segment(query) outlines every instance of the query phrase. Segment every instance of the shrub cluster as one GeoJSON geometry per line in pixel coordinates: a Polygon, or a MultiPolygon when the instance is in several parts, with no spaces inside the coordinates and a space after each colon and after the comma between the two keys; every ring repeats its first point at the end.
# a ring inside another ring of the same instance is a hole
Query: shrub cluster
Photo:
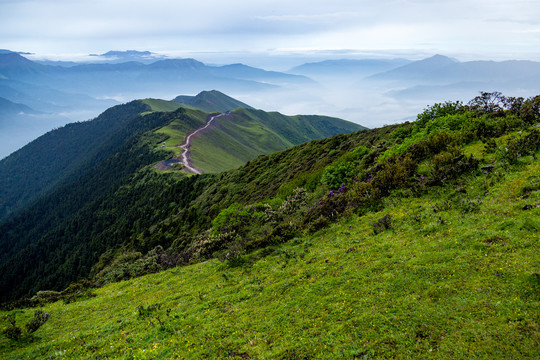
{"type": "Polygon", "coordinates": [[[381,218],[374,223],[372,224],[374,233],[375,235],[391,228],[392,222],[392,216],[388,214],[386,214],[381,218]]]}
{"type": "Polygon", "coordinates": [[[78,282],[70,284],[67,288],[62,291],[56,291],[50,290],[38,291],[36,295],[31,298],[22,298],[13,302],[0,304],[0,309],[3,310],[8,311],[19,308],[23,308],[38,307],[50,303],[62,300],[65,304],[89,298],[96,296],[91,290],[95,287],[94,283],[88,280],[82,280],[78,282]]]}
{"type": "Polygon", "coordinates": [[[455,146],[446,151],[435,156],[430,160],[429,165],[430,169],[429,174],[430,177],[428,181],[431,185],[440,185],[445,183],[449,180],[454,179],[461,175],[477,168],[480,160],[475,159],[472,155],[468,157],[463,154],[461,148],[455,146]]]}
{"type": "Polygon", "coordinates": [[[45,313],[39,309],[34,312],[34,317],[25,324],[23,329],[17,325],[16,317],[14,313],[5,314],[4,319],[9,325],[3,330],[3,334],[8,338],[12,340],[19,340],[30,335],[35,332],[43,325],[48,321],[49,317],[49,313],[45,313]]]}
{"type": "Polygon", "coordinates": [[[505,146],[500,148],[496,151],[496,155],[498,159],[506,162],[510,164],[514,164],[517,163],[518,159],[523,156],[535,156],[536,151],[540,148],[540,130],[534,129],[526,135],[508,139],[505,146]]]}
{"type": "Polygon", "coordinates": [[[213,227],[206,231],[199,233],[180,253],[181,260],[186,263],[215,257],[231,266],[241,266],[246,262],[245,255],[248,250],[252,250],[284,242],[296,236],[300,232],[297,219],[302,217],[298,214],[308,206],[308,195],[306,190],[302,188],[297,188],[284,200],[273,200],[268,202],[249,205],[233,204],[219,213],[212,222],[213,227]]]}
{"type": "Polygon", "coordinates": [[[179,263],[181,258],[179,254],[174,254],[169,251],[165,250],[159,245],[143,256],[140,252],[126,252],[113,259],[111,263],[102,270],[95,276],[94,281],[97,286],[101,286],[108,283],[124,280],[135,277],[164,270],[175,266],[179,263]]]}
{"type": "Polygon", "coordinates": [[[525,99],[522,97],[507,97],[498,92],[481,92],[481,94],[473,99],[468,104],[468,109],[480,116],[497,116],[501,117],[510,114],[515,115],[529,125],[533,124],[539,120],[540,116],[540,95],[539,95],[525,99]]]}

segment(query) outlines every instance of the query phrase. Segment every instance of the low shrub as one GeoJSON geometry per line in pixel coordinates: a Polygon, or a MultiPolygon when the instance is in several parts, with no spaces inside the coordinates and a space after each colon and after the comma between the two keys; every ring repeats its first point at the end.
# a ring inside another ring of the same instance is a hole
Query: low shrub
{"type": "Polygon", "coordinates": [[[160,271],[176,266],[181,260],[180,254],[174,254],[164,249],[159,245],[143,256],[140,252],[130,252],[124,253],[117,257],[94,277],[94,284],[101,286],[105,284],[160,271]]]}
{"type": "Polygon", "coordinates": [[[138,305],[136,308],[138,317],[141,318],[145,318],[150,316],[157,311],[161,309],[162,304],[153,304],[148,306],[138,305]]]}
{"type": "Polygon", "coordinates": [[[535,157],[535,153],[540,149],[540,130],[534,128],[534,130],[523,136],[508,139],[504,148],[502,147],[496,151],[496,155],[497,159],[508,163],[513,164],[517,163],[518,159],[523,156],[531,156],[535,157]]]}
{"type": "Polygon", "coordinates": [[[25,327],[28,332],[28,333],[32,333],[36,331],[44,324],[48,321],[49,317],[49,313],[44,313],[44,312],[40,310],[36,310],[34,314],[34,316],[29,322],[25,324],[25,327]]]}
{"type": "Polygon", "coordinates": [[[3,318],[9,325],[3,330],[3,334],[8,338],[12,340],[20,340],[25,337],[27,337],[31,334],[35,332],[43,325],[49,320],[50,314],[37,309],[34,313],[34,317],[25,324],[23,328],[19,327],[16,320],[16,315],[13,313],[6,314],[3,318]]]}
{"type": "Polygon", "coordinates": [[[321,178],[321,182],[328,185],[332,189],[338,189],[342,184],[350,182],[350,180],[356,173],[356,167],[354,163],[348,162],[342,162],[330,166],[325,169],[321,178]]]}
{"type": "Polygon", "coordinates": [[[454,146],[447,151],[437,155],[432,158],[429,163],[429,185],[440,185],[467,172],[477,169],[480,160],[475,159],[472,155],[468,157],[463,154],[461,148],[454,146]]]}
{"type": "Polygon", "coordinates": [[[382,232],[391,228],[392,222],[392,216],[388,214],[386,214],[381,218],[374,223],[372,225],[374,234],[376,235],[382,232]]]}

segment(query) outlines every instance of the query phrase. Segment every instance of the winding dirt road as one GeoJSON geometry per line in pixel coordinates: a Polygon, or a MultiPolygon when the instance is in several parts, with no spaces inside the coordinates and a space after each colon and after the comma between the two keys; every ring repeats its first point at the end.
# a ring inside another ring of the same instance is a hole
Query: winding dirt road
{"type": "Polygon", "coordinates": [[[191,153],[190,148],[192,144],[192,137],[196,135],[200,132],[203,131],[209,127],[215,119],[226,115],[222,113],[213,116],[207,121],[206,125],[188,134],[185,139],[183,144],[178,147],[183,149],[181,154],[179,158],[184,167],[185,170],[196,174],[202,174],[201,170],[196,168],[191,165],[192,161],[190,153],[191,153]]]}
{"type": "Polygon", "coordinates": [[[186,138],[182,144],[176,146],[182,148],[182,151],[179,157],[177,157],[159,162],[156,166],[159,170],[169,170],[173,165],[181,163],[184,167],[184,170],[192,173],[199,174],[203,174],[202,170],[195,168],[192,164],[191,152],[190,148],[192,144],[192,139],[193,137],[211,126],[215,119],[221,117],[230,116],[230,113],[221,113],[209,117],[205,125],[187,134],[186,138]]]}

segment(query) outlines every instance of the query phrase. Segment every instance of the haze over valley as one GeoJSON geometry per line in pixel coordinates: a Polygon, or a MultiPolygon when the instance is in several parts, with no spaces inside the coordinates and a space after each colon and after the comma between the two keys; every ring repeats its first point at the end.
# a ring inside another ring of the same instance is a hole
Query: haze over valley
{"type": "Polygon", "coordinates": [[[402,58],[340,59],[305,63],[280,71],[271,71],[243,64],[210,65],[191,58],[173,59],[147,51],[113,51],[88,57],[92,62],[56,62],[28,59],[36,56],[23,55],[5,50],[0,53],[0,96],[4,100],[0,105],[2,115],[0,156],[4,157],[45,132],[70,122],[90,120],[110,106],[136,99],[151,98],[172,99],[179,95],[195,95],[201,91],[214,89],[224,92],[257,108],[291,115],[302,114],[320,114],[343,118],[370,128],[414,119],[417,113],[430,104],[447,100],[466,101],[482,91],[500,91],[526,97],[539,93],[540,63],[529,61],[459,61],[439,54],[415,61],[402,58]]]}

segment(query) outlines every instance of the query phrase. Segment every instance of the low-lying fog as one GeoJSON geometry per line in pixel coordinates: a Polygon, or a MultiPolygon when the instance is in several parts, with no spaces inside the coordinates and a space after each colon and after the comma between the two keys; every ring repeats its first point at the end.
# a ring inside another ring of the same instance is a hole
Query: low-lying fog
{"type": "MultiPolygon", "coordinates": [[[[6,156],[47,131],[71,122],[89,120],[116,103],[124,103],[134,99],[151,98],[172,99],[179,95],[195,95],[202,90],[218,90],[254,107],[267,111],[278,111],[287,115],[314,114],[338,117],[372,128],[416,119],[416,115],[428,106],[438,102],[451,101],[469,101],[481,91],[501,91],[504,95],[529,97],[540,94],[540,63],[524,62],[517,64],[513,62],[497,63],[491,62],[463,63],[441,56],[434,57],[416,62],[400,59],[390,60],[398,62],[390,70],[399,68],[402,63],[412,65],[405,71],[389,74],[380,70],[391,65],[382,63],[372,64],[373,68],[356,72],[334,67],[327,72],[319,67],[303,72],[300,67],[291,69],[286,73],[306,76],[310,79],[293,79],[283,78],[283,74],[262,74],[269,79],[248,78],[220,79],[206,77],[202,81],[197,78],[167,80],[163,77],[156,80],[147,75],[146,82],[141,83],[134,78],[123,83],[114,78],[114,88],[106,85],[107,78],[100,79],[106,83],[88,84],[88,92],[83,96],[91,96],[95,101],[84,100],[78,107],[60,111],[51,110],[32,115],[14,115],[0,119],[0,159],[6,156]],[[438,70],[431,78],[430,69],[448,65],[451,70],[446,74],[438,70]],[[495,70],[483,71],[483,67],[497,66],[495,70]],[[476,76],[484,71],[483,79],[476,76]],[[512,76],[502,76],[513,71],[512,76]],[[476,70],[469,72],[472,65],[476,70]]],[[[26,104],[35,109],[34,104],[26,104]]]]}

